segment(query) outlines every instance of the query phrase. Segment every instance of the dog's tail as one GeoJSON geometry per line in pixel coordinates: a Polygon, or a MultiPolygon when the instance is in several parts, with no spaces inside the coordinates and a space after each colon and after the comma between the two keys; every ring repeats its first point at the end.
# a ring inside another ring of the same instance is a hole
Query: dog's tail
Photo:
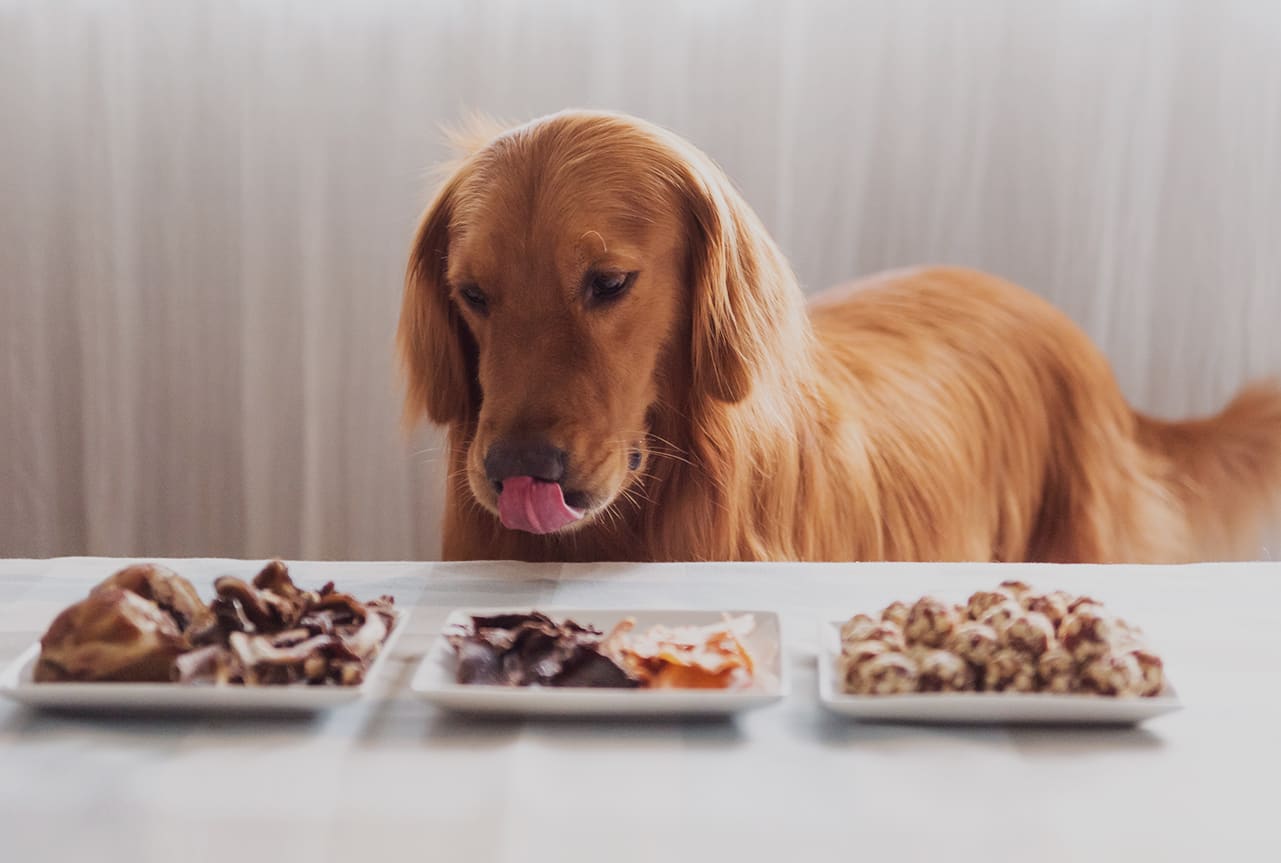
{"type": "Polygon", "coordinates": [[[1217,416],[1178,422],[1168,422],[1138,415],[1139,442],[1170,466],[1164,481],[1187,515],[1193,553],[1200,559],[1234,559],[1258,557],[1268,529],[1276,530],[1281,496],[1281,384],[1268,380],[1247,387],[1217,416]]]}

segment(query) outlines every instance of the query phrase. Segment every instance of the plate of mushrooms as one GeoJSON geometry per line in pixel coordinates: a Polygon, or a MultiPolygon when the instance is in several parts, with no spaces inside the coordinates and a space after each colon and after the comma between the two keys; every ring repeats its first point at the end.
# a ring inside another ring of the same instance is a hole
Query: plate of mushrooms
{"type": "Polygon", "coordinates": [[[392,596],[361,600],[336,588],[332,581],[314,590],[295,585],[284,562],[272,559],[250,582],[227,574],[214,580],[214,598],[206,604],[190,582],[165,566],[151,563],[134,564],[111,575],[55,618],[40,641],[29,648],[0,675],[0,695],[37,707],[105,711],[171,711],[310,712],[361,699],[404,627],[408,613],[395,607],[392,596]]]}

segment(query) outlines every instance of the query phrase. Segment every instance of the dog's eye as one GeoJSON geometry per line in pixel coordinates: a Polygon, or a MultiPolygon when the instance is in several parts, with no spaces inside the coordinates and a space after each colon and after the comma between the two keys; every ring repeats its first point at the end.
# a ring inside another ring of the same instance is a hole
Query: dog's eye
{"type": "Polygon", "coordinates": [[[483,312],[487,310],[487,297],[476,285],[468,284],[459,288],[458,292],[466,304],[478,312],[483,312]]]}
{"type": "Polygon", "coordinates": [[[637,274],[636,272],[594,272],[589,274],[587,282],[588,292],[591,299],[597,301],[607,301],[620,297],[633,282],[637,274]]]}

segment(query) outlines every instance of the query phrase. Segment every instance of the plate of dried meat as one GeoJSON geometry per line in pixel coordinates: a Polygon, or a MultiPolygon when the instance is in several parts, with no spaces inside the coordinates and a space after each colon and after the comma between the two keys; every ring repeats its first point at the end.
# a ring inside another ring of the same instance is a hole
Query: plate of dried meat
{"type": "Polygon", "coordinates": [[[774,612],[575,608],[571,609],[458,609],[449,615],[441,634],[415,675],[410,689],[437,706],[464,712],[516,715],[575,716],[723,715],[765,706],[784,698],[788,687],[779,620],[774,612]]]}
{"type": "Polygon", "coordinates": [[[351,702],[365,696],[405,626],[408,615],[387,596],[362,601],[329,583],[314,590],[295,585],[282,561],[270,561],[250,582],[226,575],[214,581],[214,599],[205,604],[192,584],[173,571],[159,564],[136,564],[114,573],[54,619],[40,642],[30,646],[0,674],[0,694],[29,706],[104,713],[145,712],[310,712],[351,702]]]}

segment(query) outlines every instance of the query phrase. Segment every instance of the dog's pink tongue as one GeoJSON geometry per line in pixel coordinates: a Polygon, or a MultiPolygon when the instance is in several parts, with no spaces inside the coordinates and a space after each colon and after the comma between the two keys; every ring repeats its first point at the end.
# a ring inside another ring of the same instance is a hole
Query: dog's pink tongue
{"type": "Polygon", "coordinates": [[[498,505],[501,521],[505,527],[537,534],[544,534],[556,531],[582,518],[583,513],[566,504],[561,486],[557,483],[534,479],[528,476],[517,476],[504,479],[498,505]]]}

